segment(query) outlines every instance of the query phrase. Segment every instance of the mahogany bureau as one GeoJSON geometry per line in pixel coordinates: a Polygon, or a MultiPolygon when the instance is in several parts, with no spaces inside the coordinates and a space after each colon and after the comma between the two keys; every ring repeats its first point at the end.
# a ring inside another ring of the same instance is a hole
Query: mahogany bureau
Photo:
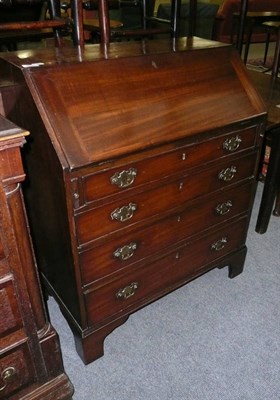
{"type": "Polygon", "coordinates": [[[96,45],[78,49],[65,49],[25,54],[21,52],[2,56],[0,64],[1,72],[11,83],[11,92],[16,100],[8,116],[31,131],[24,154],[29,180],[25,195],[38,264],[47,288],[55,297],[75,336],[77,350],[86,364],[103,355],[103,341],[111,331],[125,321],[131,313],[215,267],[229,266],[229,276],[234,277],[242,271],[246,253],[246,237],[256,185],[256,173],[266,113],[263,104],[251,83],[237,51],[228,46],[196,38],[188,39],[183,38],[176,41],[162,41],[115,43],[107,47],[96,45]]]}
{"type": "Polygon", "coordinates": [[[47,319],[43,303],[28,230],[20,185],[25,176],[23,170],[21,161],[20,148],[25,142],[25,136],[29,134],[1,116],[0,117],[0,259],[0,399],[21,400],[54,400],[72,399],[73,387],[64,372],[57,335],[47,319]]]}

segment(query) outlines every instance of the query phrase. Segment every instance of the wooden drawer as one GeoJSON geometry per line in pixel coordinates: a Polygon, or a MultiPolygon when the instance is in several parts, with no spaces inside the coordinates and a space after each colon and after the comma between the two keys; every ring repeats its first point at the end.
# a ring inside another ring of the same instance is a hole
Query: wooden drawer
{"type": "Polygon", "coordinates": [[[156,254],[169,246],[174,244],[200,232],[209,227],[219,224],[228,219],[236,216],[247,211],[250,202],[252,183],[248,183],[237,188],[226,190],[212,196],[206,201],[204,199],[194,203],[186,209],[179,211],[173,215],[149,226],[122,236],[111,237],[103,244],[85,251],[80,254],[80,263],[82,282],[83,285],[89,284],[94,281],[102,278],[123,268],[126,268],[132,264],[152,255],[156,254]]]}
{"type": "Polygon", "coordinates": [[[120,162],[118,167],[102,172],[87,176],[83,180],[83,189],[82,197],[86,203],[114,194],[134,188],[138,186],[179,172],[206,163],[212,162],[217,159],[238,152],[251,148],[255,145],[256,133],[256,128],[253,127],[245,130],[232,132],[226,135],[198,144],[185,146],[154,157],[144,158],[143,154],[141,161],[137,161],[124,165],[120,162]]]}
{"type": "Polygon", "coordinates": [[[0,335],[3,336],[21,328],[22,326],[22,321],[21,316],[18,305],[18,301],[16,295],[15,288],[11,276],[9,276],[4,279],[0,280],[0,335]]]}
{"type": "Polygon", "coordinates": [[[15,391],[27,385],[33,381],[35,381],[35,377],[33,364],[32,360],[27,343],[23,343],[11,351],[3,354],[0,359],[0,399],[8,399],[10,394],[15,391]]]}
{"type": "Polygon", "coordinates": [[[170,212],[170,210],[178,208],[187,201],[222,188],[252,176],[255,168],[255,153],[236,159],[231,162],[226,161],[193,175],[182,176],[179,180],[164,184],[154,189],[138,194],[131,193],[129,198],[117,201],[80,214],[76,216],[77,236],[79,244],[84,244],[114,231],[130,228],[132,224],[138,223],[150,217],[170,212]],[[230,172],[230,177],[226,180],[219,178],[224,171],[230,172]],[[125,213],[125,219],[121,221],[116,218],[122,218],[125,213]],[[232,175],[230,171],[236,171],[232,175]]]}
{"type": "Polygon", "coordinates": [[[247,229],[247,219],[243,218],[230,225],[225,226],[219,230],[212,231],[205,236],[186,243],[171,253],[166,255],[151,265],[132,269],[123,276],[113,281],[104,280],[104,286],[98,287],[94,285],[92,289],[85,292],[85,300],[87,311],[89,326],[93,326],[109,318],[114,318],[132,311],[149,302],[157,298],[172,287],[178,286],[205,271],[208,264],[239,248],[244,242],[247,229]],[[127,296],[125,299],[125,292],[127,296]]]}

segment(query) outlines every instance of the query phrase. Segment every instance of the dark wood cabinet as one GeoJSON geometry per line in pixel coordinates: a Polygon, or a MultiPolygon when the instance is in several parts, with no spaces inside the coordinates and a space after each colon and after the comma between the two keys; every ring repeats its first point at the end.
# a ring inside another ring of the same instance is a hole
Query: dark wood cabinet
{"type": "Polygon", "coordinates": [[[33,53],[23,60],[22,53],[2,56],[0,67],[18,95],[10,117],[28,127],[31,133],[29,144],[25,148],[24,157],[30,181],[25,194],[38,263],[47,288],[56,298],[75,336],[77,349],[84,362],[88,363],[102,355],[104,338],[133,312],[213,268],[228,266],[230,278],[242,272],[246,254],[246,236],[256,185],[256,174],[266,114],[262,102],[253,87],[237,52],[228,46],[196,38],[183,40],[113,43],[108,46],[90,46],[83,49],[60,49],[55,52],[33,53]]]}
{"type": "Polygon", "coordinates": [[[72,399],[73,388],[68,378],[64,372],[57,335],[46,316],[29,234],[21,189],[21,184],[25,176],[22,166],[20,148],[25,142],[25,137],[28,133],[0,116],[0,238],[0,395],[0,399],[18,400],[23,399],[41,400],[46,399],[72,399]]]}

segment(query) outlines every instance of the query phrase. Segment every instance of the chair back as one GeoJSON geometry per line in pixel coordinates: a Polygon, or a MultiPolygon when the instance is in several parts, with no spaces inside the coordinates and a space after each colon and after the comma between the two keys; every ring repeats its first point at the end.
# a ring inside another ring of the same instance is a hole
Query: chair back
{"type": "Polygon", "coordinates": [[[68,27],[69,22],[66,18],[61,18],[60,9],[60,0],[1,0],[0,7],[0,38],[2,43],[6,41],[8,45],[31,37],[38,38],[53,34],[57,46],[61,46],[61,40],[62,36],[61,29],[68,27]],[[50,18],[45,18],[47,9],[49,10],[50,18]]]}

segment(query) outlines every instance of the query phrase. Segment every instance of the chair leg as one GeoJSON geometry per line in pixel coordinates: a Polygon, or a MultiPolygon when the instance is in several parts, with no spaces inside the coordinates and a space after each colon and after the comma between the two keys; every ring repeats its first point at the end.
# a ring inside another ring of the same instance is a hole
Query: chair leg
{"type": "Polygon", "coordinates": [[[75,46],[79,46],[83,47],[85,43],[84,31],[83,24],[83,5],[82,0],[72,0],[71,3],[71,13],[73,20],[73,33],[72,31],[73,42],[75,46]]]}
{"type": "Polygon", "coordinates": [[[279,186],[277,194],[274,208],[273,213],[274,216],[280,217],[280,186],[279,186]]]}
{"type": "Polygon", "coordinates": [[[271,33],[268,29],[267,33],[267,37],[265,47],[265,51],[264,55],[263,66],[267,65],[266,64],[268,51],[270,42],[271,33]]]}
{"type": "MultiPolygon", "coordinates": [[[[50,13],[52,18],[59,18],[61,17],[60,10],[60,2],[59,2],[55,0],[48,0],[48,4],[50,13]]],[[[62,46],[61,45],[62,38],[61,31],[59,28],[55,28],[54,30],[54,34],[55,42],[58,47],[62,46]]]]}
{"type": "Polygon", "coordinates": [[[276,46],[275,51],[273,64],[272,71],[272,79],[274,80],[277,78],[278,74],[279,65],[280,61],[280,27],[278,27],[277,31],[277,35],[276,46]]]}
{"type": "Polygon", "coordinates": [[[244,62],[246,66],[248,58],[249,51],[251,40],[253,28],[253,21],[248,28],[247,33],[245,49],[244,54],[244,62]]]}
{"type": "Polygon", "coordinates": [[[271,130],[271,148],[270,157],[267,170],[261,202],[256,227],[256,232],[262,234],[266,232],[267,230],[272,211],[276,196],[280,180],[280,126],[271,130]]]}

